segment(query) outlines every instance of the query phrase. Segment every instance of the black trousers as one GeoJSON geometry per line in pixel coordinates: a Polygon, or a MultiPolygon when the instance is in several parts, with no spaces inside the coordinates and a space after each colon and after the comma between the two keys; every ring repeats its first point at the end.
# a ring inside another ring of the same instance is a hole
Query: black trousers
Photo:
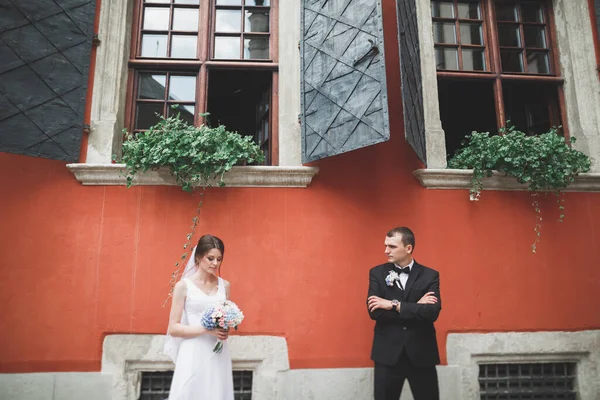
{"type": "Polygon", "coordinates": [[[419,367],[412,365],[404,350],[397,364],[392,367],[375,363],[374,376],[374,396],[375,400],[399,400],[399,398],[406,378],[408,380],[414,400],[439,400],[439,392],[437,372],[435,366],[419,367]]]}

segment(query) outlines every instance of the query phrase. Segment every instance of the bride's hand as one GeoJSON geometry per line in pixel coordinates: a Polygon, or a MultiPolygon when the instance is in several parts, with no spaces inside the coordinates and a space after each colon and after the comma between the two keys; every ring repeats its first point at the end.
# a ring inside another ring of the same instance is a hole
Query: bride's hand
{"type": "Polygon", "coordinates": [[[208,331],[208,333],[214,336],[218,339],[221,340],[225,340],[227,339],[229,335],[229,331],[220,328],[216,328],[218,329],[215,329],[208,331]]]}

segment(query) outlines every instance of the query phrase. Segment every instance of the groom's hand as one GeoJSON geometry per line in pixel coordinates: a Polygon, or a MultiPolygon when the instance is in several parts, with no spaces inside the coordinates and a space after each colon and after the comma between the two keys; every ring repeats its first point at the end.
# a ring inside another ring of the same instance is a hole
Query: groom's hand
{"type": "Polygon", "coordinates": [[[389,300],[381,298],[377,296],[370,296],[368,299],[368,307],[370,312],[372,312],[377,309],[390,310],[393,308],[392,302],[389,300]]]}
{"type": "Polygon", "coordinates": [[[425,294],[417,303],[422,304],[434,304],[438,302],[438,301],[437,297],[434,296],[434,292],[429,292],[425,294]]]}

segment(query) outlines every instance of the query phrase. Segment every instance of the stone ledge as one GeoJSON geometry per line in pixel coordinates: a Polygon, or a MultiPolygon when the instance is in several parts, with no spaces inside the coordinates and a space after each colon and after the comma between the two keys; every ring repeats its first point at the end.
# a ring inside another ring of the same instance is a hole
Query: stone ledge
{"type": "MultiPolygon", "coordinates": [[[[419,169],[413,172],[414,176],[418,179],[421,185],[429,189],[470,189],[473,170],[445,169],[419,169]]],[[[526,186],[518,183],[514,178],[505,175],[499,172],[493,172],[492,177],[483,179],[483,190],[504,190],[508,191],[521,190],[527,190],[526,186]]],[[[572,192],[600,192],[600,173],[582,173],[576,179],[565,191],[572,192]]]]}
{"type": "MultiPolygon", "coordinates": [[[[315,167],[295,166],[239,166],[226,173],[224,179],[227,187],[287,187],[304,188],[309,185],[319,169],[315,167]]],[[[96,164],[76,163],[67,165],[78,181],[85,185],[126,185],[125,164],[96,164]]],[[[155,171],[149,171],[136,177],[133,185],[177,185],[166,167],[155,171]]]]}
{"type": "MultiPolygon", "coordinates": [[[[140,379],[142,371],[149,371],[172,370],[174,366],[163,351],[165,336],[149,334],[114,334],[105,337],[103,345],[101,372],[112,376],[112,391],[111,400],[135,400],[139,398],[140,379]]],[[[285,338],[273,336],[250,336],[232,335],[228,340],[233,369],[253,370],[252,400],[277,400],[278,382],[280,374],[288,372],[290,368],[287,343],[285,338]]]]}
{"type": "Polygon", "coordinates": [[[112,379],[110,375],[97,372],[46,372],[42,373],[6,373],[0,374],[0,399],[37,400],[103,400],[110,399],[112,379]]]}
{"type": "Polygon", "coordinates": [[[462,369],[460,380],[462,391],[461,400],[480,400],[478,376],[480,364],[513,363],[566,362],[576,363],[576,371],[577,399],[584,400],[597,400],[600,392],[600,330],[587,330],[583,331],[503,332],[479,333],[448,333],[446,345],[448,365],[456,366],[462,369]]]}

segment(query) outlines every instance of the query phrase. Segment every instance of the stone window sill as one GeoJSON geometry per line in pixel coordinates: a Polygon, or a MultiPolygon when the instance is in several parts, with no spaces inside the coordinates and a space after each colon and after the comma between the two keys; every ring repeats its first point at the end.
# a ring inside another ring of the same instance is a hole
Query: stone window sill
{"type": "MultiPolygon", "coordinates": [[[[241,166],[235,167],[225,175],[224,180],[228,187],[286,187],[303,188],[307,187],[318,172],[318,167],[292,166],[241,166]]],[[[75,164],[67,164],[67,168],[75,175],[76,179],[84,185],[126,185],[125,164],[95,164],[77,163],[75,164]]],[[[155,171],[149,171],[136,177],[133,185],[177,185],[166,167],[155,171]]]]}
{"type": "MultiPolygon", "coordinates": [[[[413,173],[419,181],[421,185],[429,189],[470,189],[471,183],[472,170],[445,169],[418,169],[413,173]]],[[[509,191],[520,190],[527,190],[526,186],[518,183],[514,178],[506,176],[499,172],[494,172],[490,178],[484,178],[483,183],[484,190],[505,190],[509,191]]],[[[600,173],[582,173],[576,179],[565,191],[576,192],[600,192],[600,173]]]]}

